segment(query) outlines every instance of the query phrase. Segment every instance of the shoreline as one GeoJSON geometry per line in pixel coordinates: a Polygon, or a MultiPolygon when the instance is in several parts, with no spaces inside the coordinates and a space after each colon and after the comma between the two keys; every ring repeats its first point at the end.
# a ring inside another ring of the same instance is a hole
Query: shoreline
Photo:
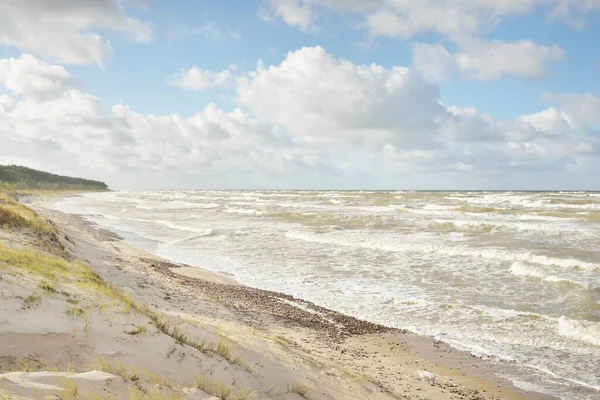
{"type": "MultiPolygon", "coordinates": [[[[31,205],[39,212],[54,221],[64,231],[72,234],[85,231],[94,239],[94,244],[107,243],[120,254],[134,255],[176,292],[184,290],[214,299],[243,314],[246,324],[281,333],[295,345],[313,354],[322,353],[342,366],[349,365],[360,374],[370,373],[387,390],[398,395],[407,392],[406,384],[398,384],[397,373],[410,377],[430,389],[436,389],[441,392],[426,398],[451,398],[439,394],[455,394],[466,399],[550,399],[554,397],[520,389],[507,379],[496,376],[504,368],[510,368],[510,363],[488,360],[454,348],[434,338],[367,322],[321,307],[310,302],[281,293],[253,288],[239,284],[232,279],[195,266],[176,264],[133,246],[117,235],[100,227],[78,215],[63,213],[49,207],[49,202],[57,202],[57,198],[35,198],[31,205]]],[[[429,391],[421,388],[417,391],[424,395],[429,391]]]]}

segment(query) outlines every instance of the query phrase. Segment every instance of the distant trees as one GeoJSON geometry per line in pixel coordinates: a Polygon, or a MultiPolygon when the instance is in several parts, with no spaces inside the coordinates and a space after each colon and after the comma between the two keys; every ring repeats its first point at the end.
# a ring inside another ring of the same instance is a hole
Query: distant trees
{"type": "Polygon", "coordinates": [[[63,176],[37,170],[26,167],[14,165],[0,165],[0,185],[14,189],[31,189],[54,190],[108,190],[108,186],[103,182],[87,179],[63,176]]]}

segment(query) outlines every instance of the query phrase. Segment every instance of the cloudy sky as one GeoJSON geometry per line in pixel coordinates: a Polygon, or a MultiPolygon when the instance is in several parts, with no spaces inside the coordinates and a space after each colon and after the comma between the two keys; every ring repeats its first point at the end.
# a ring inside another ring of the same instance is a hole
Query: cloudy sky
{"type": "Polygon", "coordinates": [[[54,172],[100,179],[117,188],[482,189],[600,189],[600,0],[179,0],[0,0],[0,164],[21,164],[54,172]]]}

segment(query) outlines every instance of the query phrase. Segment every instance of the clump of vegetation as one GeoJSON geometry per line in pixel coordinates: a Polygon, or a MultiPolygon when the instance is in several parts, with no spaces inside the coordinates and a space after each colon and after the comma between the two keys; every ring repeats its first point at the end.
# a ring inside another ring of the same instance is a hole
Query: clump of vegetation
{"type": "Polygon", "coordinates": [[[66,315],[75,320],[84,319],[86,312],[84,309],[76,307],[69,307],[65,312],[66,315]]]}
{"type": "Polygon", "coordinates": [[[34,308],[38,307],[41,303],[42,299],[41,298],[37,293],[34,293],[29,296],[23,299],[23,308],[28,309],[34,308]]]}
{"type": "Polygon", "coordinates": [[[58,293],[58,292],[55,287],[51,284],[47,282],[43,282],[38,285],[38,287],[41,289],[46,293],[49,294],[54,294],[58,293]]]}
{"type": "Polygon", "coordinates": [[[13,165],[0,165],[0,184],[9,188],[16,189],[60,190],[107,190],[108,186],[103,182],[87,179],[63,176],[37,170],[26,167],[13,165]]]}
{"type": "Polygon", "coordinates": [[[142,334],[146,332],[146,326],[142,324],[138,324],[133,330],[127,331],[125,333],[133,336],[142,334]]]}
{"type": "Polygon", "coordinates": [[[292,384],[287,386],[287,389],[288,393],[294,393],[306,399],[308,399],[309,393],[310,393],[310,389],[307,385],[300,383],[294,383],[292,384]]]}
{"type": "Polygon", "coordinates": [[[135,383],[140,379],[140,375],[136,369],[132,366],[128,366],[120,362],[114,364],[105,358],[99,358],[93,367],[96,369],[108,373],[119,376],[125,381],[135,383]]]}
{"type": "Polygon", "coordinates": [[[249,399],[252,393],[245,389],[236,391],[230,386],[221,381],[214,381],[207,378],[203,376],[199,376],[195,381],[195,387],[205,392],[222,400],[245,400],[249,399]]]}
{"type": "Polygon", "coordinates": [[[0,187],[0,228],[6,228],[14,230],[26,230],[32,232],[38,240],[37,244],[42,247],[53,253],[64,255],[64,247],[60,242],[58,235],[58,229],[46,220],[42,218],[34,211],[20,203],[16,199],[16,194],[0,187]]]}
{"type": "Polygon", "coordinates": [[[53,227],[36,213],[16,200],[16,194],[5,189],[0,189],[0,226],[6,226],[10,228],[26,228],[36,232],[49,232],[54,231],[53,227]]]}

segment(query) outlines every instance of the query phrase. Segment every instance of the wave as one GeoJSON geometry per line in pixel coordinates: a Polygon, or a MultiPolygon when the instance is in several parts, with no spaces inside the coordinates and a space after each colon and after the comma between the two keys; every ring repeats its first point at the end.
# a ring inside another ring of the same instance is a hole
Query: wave
{"type": "Polygon", "coordinates": [[[196,239],[203,237],[215,236],[217,233],[217,231],[211,228],[207,228],[209,229],[205,229],[197,234],[169,242],[170,245],[180,244],[184,242],[196,239]]]}
{"type": "Polygon", "coordinates": [[[470,247],[460,246],[455,243],[449,244],[432,244],[421,238],[412,242],[406,240],[406,237],[380,237],[379,241],[373,239],[372,231],[368,236],[362,235],[343,236],[329,233],[318,233],[306,231],[299,231],[291,230],[284,235],[289,239],[294,239],[308,242],[370,249],[390,252],[407,253],[434,253],[446,256],[463,256],[479,258],[497,261],[517,261],[548,266],[559,266],[565,268],[580,268],[593,271],[600,270],[600,265],[571,258],[559,258],[527,252],[508,251],[502,248],[478,247],[470,247]],[[364,240],[370,235],[370,239],[364,240]]]}
{"type": "Polygon", "coordinates": [[[221,212],[229,214],[252,215],[261,215],[266,214],[264,213],[266,212],[255,209],[239,208],[231,208],[228,207],[221,212]]]}
{"type": "Polygon", "coordinates": [[[564,283],[571,284],[584,287],[584,288],[589,289],[589,285],[586,283],[572,280],[568,278],[548,273],[548,272],[522,262],[515,262],[510,266],[509,270],[511,274],[516,276],[523,277],[531,277],[538,278],[543,281],[554,283],[564,283]]]}
{"type": "Polygon", "coordinates": [[[197,227],[186,225],[177,224],[170,221],[160,220],[139,219],[139,221],[149,222],[159,224],[175,230],[193,232],[197,234],[194,236],[208,236],[213,235],[215,231],[211,228],[197,227]]]}
{"type": "Polygon", "coordinates": [[[558,330],[560,335],[583,342],[591,344],[596,346],[600,346],[600,323],[581,320],[575,320],[569,319],[564,316],[560,316],[558,323],[558,330]]]}

